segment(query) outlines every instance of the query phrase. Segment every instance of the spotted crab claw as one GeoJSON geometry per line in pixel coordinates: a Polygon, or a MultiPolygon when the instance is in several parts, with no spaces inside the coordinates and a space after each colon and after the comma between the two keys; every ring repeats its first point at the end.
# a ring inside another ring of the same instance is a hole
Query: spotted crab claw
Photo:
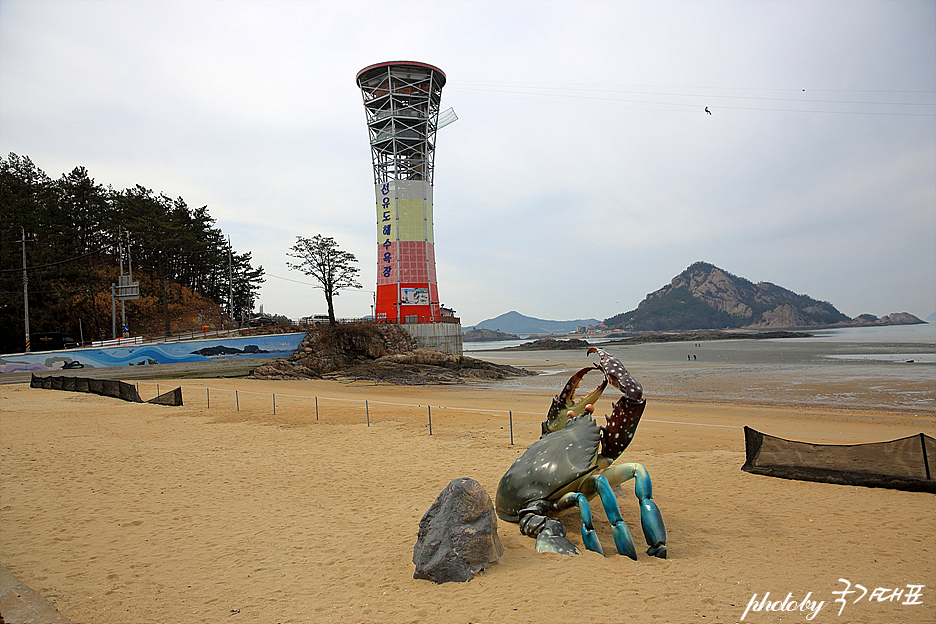
{"type": "Polygon", "coordinates": [[[542,431],[543,435],[563,429],[567,424],[570,418],[581,416],[586,410],[586,406],[593,405],[601,396],[608,383],[607,373],[597,388],[579,401],[575,401],[575,392],[580,383],[587,373],[600,368],[599,366],[589,366],[581,369],[571,377],[562,390],[553,400],[547,415],[547,420],[542,423],[542,431]]]}
{"type": "Polygon", "coordinates": [[[647,402],[642,399],[638,401],[631,400],[627,396],[623,396],[614,404],[611,415],[606,417],[607,423],[602,429],[602,446],[601,455],[613,461],[620,456],[632,440],[647,402]]]}
{"type": "Polygon", "coordinates": [[[590,347],[587,352],[588,354],[595,353],[599,354],[600,362],[597,366],[603,371],[612,385],[620,390],[624,395],[630,399],[638,401],[642,399],[642,388],[639,382],[636,381],[624,367],[620,360],[604,350],[594,347],[590,347]]]}
{"type": "Polygon", "coordinates": [[[642,396],[642,387],[630,374],[618,359],[604,350],[593,347],[587,353],[598,353],[600,360],[599,367],[605,374],[609,382],[624,394],[614,405],[611,415],[606,417],[607,423],[602,429],[602,446],[601,455],[612,461],[621,455],[633,438],[646,404],[642,396]]]}

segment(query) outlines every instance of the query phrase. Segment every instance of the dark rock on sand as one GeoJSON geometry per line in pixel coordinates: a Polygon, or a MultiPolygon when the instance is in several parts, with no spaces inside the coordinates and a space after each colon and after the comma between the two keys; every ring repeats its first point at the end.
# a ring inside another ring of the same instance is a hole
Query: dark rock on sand
{"type": "Polygon", "coordinates": [[[469,581],[478,573],[495,564],[504,551],[497,534],[497,518],[491,498],[476,480],[461,477],[450,482],[427,511],[419,523],[417,541],[414,547],[413,562],[416,566],[414,578],[430,580],[436,583],[469,581]]]}

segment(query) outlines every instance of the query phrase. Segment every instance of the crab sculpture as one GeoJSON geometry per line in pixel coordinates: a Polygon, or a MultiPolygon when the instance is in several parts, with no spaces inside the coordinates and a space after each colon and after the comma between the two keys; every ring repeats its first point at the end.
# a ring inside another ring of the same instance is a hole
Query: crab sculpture
{"type": "Polygon", "coordinates": [[[646,469],[639,463],[612,465],[630,443],[645,407],[641,386],[626,370],[619,360],[604,350],[591,347],[587,354],[597,353],[600,359],[598,364],[578,370],[553,400],[546,419],[542,424],[542,435],[511,466],[499,482],[495,503],[498,516],[505,521],[519,523],[521,533],[536,538],[536,551],[571,555],[579,554],[578,548],[565,536],[566,530],[562,523],[550,516],[577,505],[582,519],[582,539],[586,549],[605,554],[593,526],[589,501],[597,495],[604,506],[618,553],[637,560],[633,538],[623,520],[613,488],[630,479],[635,479],[635,494],[639,500],[642,529],[648,545],[647,555],[666,559],[666,531],[659,509],[652,499],[652,484],[646,469]],[[624,394],[615,404],[605,426],[599,426],[592,417],[596,403],[609,383],[624,394]],[[575,391],[584,377],[593,370],[601,370],[605,377],[597,388],[580,401],[575,401],[575,391]]]}

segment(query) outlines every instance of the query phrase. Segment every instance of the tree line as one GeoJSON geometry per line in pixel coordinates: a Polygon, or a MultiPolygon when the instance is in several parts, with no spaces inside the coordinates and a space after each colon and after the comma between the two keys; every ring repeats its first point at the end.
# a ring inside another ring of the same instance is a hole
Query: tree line
{"type": "Polygon", "coordinates": [[[25,347],[23,269],[23,246],[26,251],[30,332],[62,331],[87,340],[111,338],[111,284],[117,283],[122,261],[125,275],[132,265],[134,281],[140,282],[140,300],[126,302],[127,319],[134,335],[194,328],[198,313],[206,323],[219,324],[223,316],[235,321],[252,312],[264,274],[264,268],[251,266],[251,252],[236,253],[205,207],[190,208],[181,197],[175,199],[139,185],[121,191],[96,182],[81,165],[57,179],[50,178],[27,157],[11,153],[0,161],[0,352],[20,351],[25,347]]]}

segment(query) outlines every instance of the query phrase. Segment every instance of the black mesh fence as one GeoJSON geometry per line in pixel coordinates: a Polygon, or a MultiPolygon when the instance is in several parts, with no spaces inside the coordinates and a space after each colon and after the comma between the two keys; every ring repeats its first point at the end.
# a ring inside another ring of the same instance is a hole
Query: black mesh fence
{"type": "MultiPolygon", "coordinates": [[[[90,393],[117,398],[131,402],[142,402],[135,385],[121,381],[65,376],[39,376],[32,374],[30,386],[34,388],[52,389],[90,393]]],[[[178,406],[182,406],[182,396],[181,387],[162,394],[146,402],[156,404],[178,406]]]]}
{"type": "Polygon", "coordinates": [[[932,460],[936,458],[936,440],[922,433],[888,442],[848,445],[814,444],[783,439],[745,427],[746,461],[742,469],[751,473],[793,479],[914,491],[936,492],[936,482],[933,478],[932,460]]]}
{"type": "Polygon", "coordinates": [[[183,405],[182,398],[182,390],[180,386],[175,389],[161,394],[154,398],[147,401],[149,403],[164,405],[177,406],[183,405]]]}

